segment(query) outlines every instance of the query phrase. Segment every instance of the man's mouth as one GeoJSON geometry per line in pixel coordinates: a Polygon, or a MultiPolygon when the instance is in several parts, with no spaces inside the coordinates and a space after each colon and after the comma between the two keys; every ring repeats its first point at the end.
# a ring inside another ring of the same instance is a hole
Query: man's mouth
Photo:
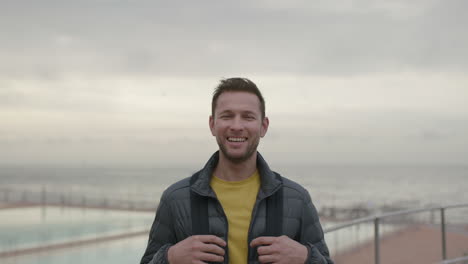
{"type": "Polygon", "coordinates": [[[229,137],[226,139],[230,142],[244,142],[248,139],[245,137],[229,137]]]}

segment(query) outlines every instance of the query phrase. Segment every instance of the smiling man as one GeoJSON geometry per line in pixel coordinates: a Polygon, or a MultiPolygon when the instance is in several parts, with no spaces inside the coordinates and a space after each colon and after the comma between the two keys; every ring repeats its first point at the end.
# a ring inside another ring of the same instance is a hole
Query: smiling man
{"type": "Polygon", "coordinates": [[[173,264],[194,263],[210,263],[214,262],[235,264],[240,263],[318,263],[323,264],[332,263],[316,210],[307,191],[300,185],[272,171],[257,150],[260,139],[266,135],[270,121],[265,114],[265,101],[256,85],[250,80],[243,78],[231,78],[223,80],[215,90],[212,101],[212,113],[209,119],[209,127],[218,144],[219,148],[208,161],[204,168],[190,177],[172,185],[163,194],[151,229],[147,248],[141,261],[142,264],[169,263],[173,264]]]}

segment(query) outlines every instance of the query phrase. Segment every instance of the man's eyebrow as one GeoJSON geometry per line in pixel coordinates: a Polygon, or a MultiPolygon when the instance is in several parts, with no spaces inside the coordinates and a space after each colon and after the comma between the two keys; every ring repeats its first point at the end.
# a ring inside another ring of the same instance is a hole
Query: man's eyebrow
{"type": "MultiPolygon", "coordinates": [[[[239,112],[244,114],[246,113],[251,114],[255,114],[255,112],[253,111],[247,110],[243,110],[239,112]]],[[[228,110],[224,110],[219,113],[232,113],[236,111],[228,110]]]]}
{"type": "MultiPolygon", "coordinates": [[[[253,111],[248,110],[245,110],[240,112],[242,115],[255,115],[257,114],[253,111]]],[[[219,115],[224,114],[232,114],[235,112],[231,110],[224,110],[218,113],[219,115]]]]}

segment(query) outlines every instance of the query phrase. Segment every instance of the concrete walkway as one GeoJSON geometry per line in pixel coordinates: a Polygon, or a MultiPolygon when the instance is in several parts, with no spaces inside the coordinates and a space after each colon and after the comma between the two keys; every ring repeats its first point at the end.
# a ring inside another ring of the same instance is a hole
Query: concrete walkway
{"type": "MultiPolygon", "coordinates": [[[[441,232],[439,228],[428,226],[421,225],[417,226],[412,226],[389,235],[381,239],[380,246],[381,264],[423,264],[440,263],[442,259],[441,232]]],[[[374,247],[373,240],[359,247],[336,256],[332,256],[336,264],[362,264],[366,263],[370,264],[374,264],[374,247]]],[[[468,255],[468,225],[459,232],[446,232],[447,244],[447,257],[450,259],[468,255]]]]}

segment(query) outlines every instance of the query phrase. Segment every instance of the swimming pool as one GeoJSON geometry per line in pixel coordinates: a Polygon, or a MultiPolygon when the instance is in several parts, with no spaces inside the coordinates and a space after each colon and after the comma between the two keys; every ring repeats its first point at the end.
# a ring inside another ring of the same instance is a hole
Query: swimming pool
{"type": "Polygon", "coordinates": [[[17,264],[21,263],[36,264],[61,264],[65,263],[72,264],[80,264],[109,263],[118,264],[139,263],[146,247],[147,240],[147,236],[141,236],[137,237],[87,245],[86,246],[74,247],[64,249],[40,252],[36,253],[12,257],[0,258],[0,262],[3,264],[17,264]]]}
{"type": "MultiPolygon", "coordinates": [[[[75,241],[94,241],[99,238],[117,236],[125,237],[125,234],[138,233],[145,234],[150,227],[155,213],[143,212],[73,208],[50,207],[31,207],[29,208],[0,209],[0,253],[22,250],[41,247],[58,245],[75,241]]],[[[2,258],[1,263],[60,263],[53,260],[61,261],[65,258],[77,258],[74,262],[66,261],[70,263],[99,263],[98,252],[120,252],[119,248],[123,246],[127,251],[135,249],[140,258],[146,245],[147,235],[141,235],[136,237],[121,239],[117,241],[110,241],[90,244],[73,248],[64,248],[57,250],[44,250],[26,255],[2,258]],[[95,250],[97,252],[93,255],[97,258],[94,262],[89,259],[95,250]],[[31,262],[31,258],[39,262],[31,262]],[[23,258],[29,261],[23,262],[23,258]]],[[[112,263],[128,263],[117,260],[112,263]]],[[[124,259],[131,256],[125,255],[119,258],[124,259]]],[[[100,257],[105,263],[111,260],[104,260],[100,257]]]]}

